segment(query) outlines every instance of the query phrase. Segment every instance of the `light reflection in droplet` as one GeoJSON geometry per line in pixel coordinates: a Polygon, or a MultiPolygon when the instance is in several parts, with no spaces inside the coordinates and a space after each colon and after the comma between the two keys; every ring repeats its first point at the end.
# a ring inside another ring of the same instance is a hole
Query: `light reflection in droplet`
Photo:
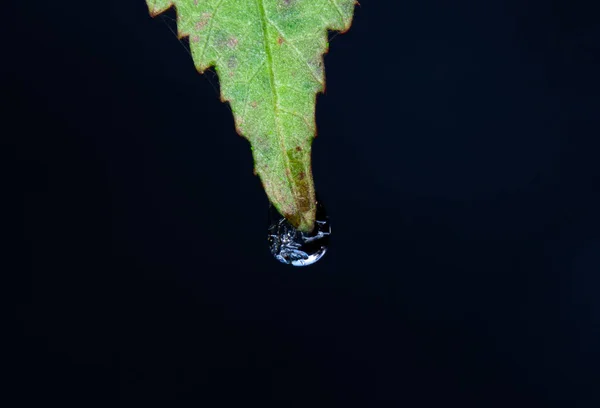
{"type": "Polygon", "coordinates": [[[274,257],[282,263],[297,266],[307,266],[313,264],[322,258],[327,251],[329,243],[329,237],[331,233],[331,229],[329,219],[321,202],[317,201],[316,223],[313,232],[309,234],[298,231],[270,204],[269,209],[269,217],[268,240],[270,250],[274,257]]]}

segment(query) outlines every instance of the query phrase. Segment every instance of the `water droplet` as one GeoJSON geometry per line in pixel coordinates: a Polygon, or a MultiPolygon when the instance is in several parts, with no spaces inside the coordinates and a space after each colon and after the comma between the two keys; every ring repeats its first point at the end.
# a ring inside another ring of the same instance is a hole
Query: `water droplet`
{"type": "Polygon", "coordinates": [[[276,259],[283,263],[295,266],[307,266],[313,264],[323,257],[328,248],[331,231],[329,219],[321,202],[317,200],[316,219],[315,229],[310,233],[305,233],[297,230],[281,215],[277,211],[270,203],[269,208],[269,217],[268,240],[270,251],[276,259]]]}

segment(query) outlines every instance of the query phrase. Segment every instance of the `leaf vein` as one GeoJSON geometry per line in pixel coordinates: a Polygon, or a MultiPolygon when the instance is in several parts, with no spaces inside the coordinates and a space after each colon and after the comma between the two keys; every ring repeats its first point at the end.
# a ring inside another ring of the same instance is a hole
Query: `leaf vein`
{"type": "Polygon", "coordinates": [[[339,5],[336,1],[337,0],[329,0],[329,1],[337,11],[340,16],[342,24],[342,27],[346,26],[345,25],[345,21],[344,16],[339,5]]]}
{"type": "MultiPolygon", "coordinates": [[[[275,75],[273,67],[272,52],[269,44],[268,31],[268,18],[265,11],[264,0],[256,0],[262,21],[263,39],[265,50],[271,88],[273,97],[274,111],[274,116],[276,131],[282,151],[282,158],[285,162],[286,169],[290,169],[291,165],[286,153],[285,137],[282,134],[282,130],[279,118],[279,100],[276,85],[275,75]]],[[[293,195],[296,195],[293,182],[290,180],[289,171],[286,171],[286,179],[289,188],[293,195]]]]}
{"type": "Polygon", "coordinates": [[[304,116],[299,113],[295,111],[289,110],[285,108],[280,108],[280,111],[291,115],[296,117],[300,118],[311,132],[314,132],[314,128],[310,125],[309,121],[304,116]]]}
{"type": "Polygon", "coordinates": [[[257,76],[260,71],[264,66],[266,64],[266,60],[263,60],[256,71],[253,73],[246,83],[246,90],[244,102],[243,104],[244,108],[242,115],[242,123],[244,123],[246,118],[248,102],[247,104],[251,83],[257,76]]]}
{"type": "Polygon", "coordinates": [[[287,44],[294,50],[297,55],[299,61],[305,65],[306,65],[309,71],[315,80],[321,85],[323,85],[323,80],[317,76],[313,69],[306,60],[307,59],[298,49],[292,42],[288,41],[284,34],[277,26],[274,22],[267,18],[268,23],[278,32],[281,37],[285,39],[287,44]]]}
{"type": "Polygon", "coordinates": [[[212,12],[212,15],[209,23],[209,27],[206,40],[203,48],[199,58],[201,64],[206,50],[208,46],[212,32],[217,13],[221,5],[223,4],[224,0],[219,0],[219,2],[215,7],[212,12]]]}
{"type": "Polygon", "coordinates": [[[299,94],[303,94],[306,92],[299,88],[288,84],[280,84],[279,86],[282,88],[287,88],[296,92],[301,93],[299,94]]]}

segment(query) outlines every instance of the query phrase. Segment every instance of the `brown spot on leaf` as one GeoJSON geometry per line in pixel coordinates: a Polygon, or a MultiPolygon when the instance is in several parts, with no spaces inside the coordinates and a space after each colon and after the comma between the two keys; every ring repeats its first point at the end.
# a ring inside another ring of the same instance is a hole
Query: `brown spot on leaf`
{"type": "Polygon", "coordinates": [[[211,13],[204,12],[198,22],[196,22],[195,27],[196,29],[201,30],[207,25],[211,16],[212,16],[211,13]]]}
{"type": "Polygon", "coordinates": [[[252,101],[250,104],[250,105],[252,108],[256,108],[258,105],[259,104],[255,101],[252,101]]]}
{"type": "Polygon", "coordinates": [[[192,37],[191,35],[191,41],[195,43],[199,41],[199,37],[197,35],[193,35],[192,37]]]}
{"type": "Polygon", "coordinates": [[[277,41],[279,45],[283,44],[284,40],[281,36],[279,36],[277,41]]]}
{"type": "Polygon", "coordinates": [[[299,152],[303,150],[302,149],[300,146],[296,146],[295,149],[298,153],[299,152]]]}
{"type": "Polygon", "coordinates": [[[234,37],[232,37],[228,39],[227,44],[230,48],[234,48],[236,47],[238,43],[238,39],[234,37]]]}
{"type": "Polygon", "coordinates": [[[300,180],[304,180],[305,176],[305,172],[303,171],[301,171],[298,175],[298,179],[300,180]]]}

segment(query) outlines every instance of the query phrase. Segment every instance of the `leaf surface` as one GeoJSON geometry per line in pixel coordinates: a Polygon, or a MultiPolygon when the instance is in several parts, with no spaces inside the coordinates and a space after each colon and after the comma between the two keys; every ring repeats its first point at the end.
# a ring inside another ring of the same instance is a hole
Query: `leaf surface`
{"type": "Polygon", "coordinates": [[[324,91],[325,81],[322,56],[328,50],[327,29],[346,31],[351,24],[355,0],[147,0],[151,16],[155,16],[172,6],[176,7],[179,38],[188,36],[193,59],[197,69],[202,72],[213,65],[219,76],[222,100],[229,102],[233,113],[237,132],[249,140],[252,147],[255,172],[260,178],[270,201],[291,224],[302,231],[311,231],[315,221],[316,204],[311,165],[311,143],[316,133],[315,114],[316,93],[324,91]]]}

